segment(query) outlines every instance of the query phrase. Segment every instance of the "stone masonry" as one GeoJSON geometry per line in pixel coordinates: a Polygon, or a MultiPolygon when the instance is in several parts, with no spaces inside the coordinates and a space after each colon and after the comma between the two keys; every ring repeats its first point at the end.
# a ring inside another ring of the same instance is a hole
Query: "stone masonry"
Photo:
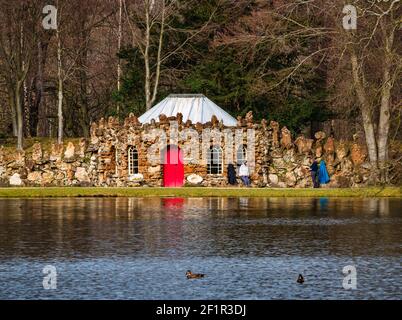
{"type": "MultiPolygon", "coordinates": [[[[65,146],[52,143],[50,150],[44,150],[39,142],[34,145],[29,152],[5,152],[4,148],[0,146],[0,183],[4,186],[117,186],[121,187],[156,186],[163,186],[163,164],[150,160],[150,146],[162,146],[161,131],[169,138],[172,130],[176,130],[179,138],[173,143],[184,151],[184,169],[186,185],[196,184],[202,186],[227,186],[227,167],[228,159],[224,159],[222,174],[208,174],[205,152],[218,141],[201,140],[203,132],[210,130],[222,134],[218,137],[222,150],[232,149],[234,157],[232,163],[236,163],[237,148],[242,144],[255,150],[251,179],[253,187],[288,187],[301,188],[312,187],[309,168],[314,158],[325,160],[331,180],[327,187],[353,187],[366,185],[369,177],[370,166],[367,160],[367,151],[365,145],[356,137],[354,141],[336,141],[322,132],[317,132],[314,139],[308,139],[302,135],[294,138],[286,127],[281,128],[277,122],[263,120],[259,123],[254,122],[251,111],[245,118],[238,117],[237,127],[227,128],[214,117],[206,124],[183,122],[181,113],[174,117],[159,116],[158,121],[153,121],[149,124],[141,124],[136,117],[132,114],[121,123],[115,118],[103,119],[91,125],[91,139],[81,139],[76,144],[70,142],[65,146]],[[135,146],[138,153],[138,174],[130,176],[128,170],[128,151],[130,146],[135,146]],[[191,154],[185,153],[193,143],[199,143],[199,162],[193,164],[191,154]],[[254,146],[251,146],[247,136],[251,129],[255,133],[254,146]],[[191,133],[199,133],[191,138],[191,133]],[[231,142],[240,139],[240,143],[231,142]]],[[[162,157],[162,148],[155,152],[155,158],[162,157]]]]}

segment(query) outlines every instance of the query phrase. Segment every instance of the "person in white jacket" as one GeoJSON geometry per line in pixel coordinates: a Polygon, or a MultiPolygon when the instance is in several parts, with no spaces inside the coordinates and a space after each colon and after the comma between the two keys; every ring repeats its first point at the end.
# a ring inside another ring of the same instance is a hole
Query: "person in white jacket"
{"type": "Polygon", "coordinates": [[[244,185],[248,187],[250,186],[249,171],[246,160],[240,167],[239,170],[239,175],[244,185]]]}

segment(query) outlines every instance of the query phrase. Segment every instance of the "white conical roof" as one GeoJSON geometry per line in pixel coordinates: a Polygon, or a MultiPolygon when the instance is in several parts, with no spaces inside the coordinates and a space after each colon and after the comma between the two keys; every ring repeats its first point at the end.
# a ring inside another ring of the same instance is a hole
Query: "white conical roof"
{"type": "Polygon", "coordinates": [[[194,124],[199,122],[204,123],[211,121],[211,117],[215,115],[219,121],[223,119],[223,124],[227,126],[236,126],[237,122],[235,118],[234,118],[213,102],[202,94],[171,94],[148,111],[138,118],[141,123],[149,123],[153,119],[158,120],[159,115],[163,114],[168,117],[175,116],[180,112],[183,116],[183,121],[191,120],[194,124]]]}

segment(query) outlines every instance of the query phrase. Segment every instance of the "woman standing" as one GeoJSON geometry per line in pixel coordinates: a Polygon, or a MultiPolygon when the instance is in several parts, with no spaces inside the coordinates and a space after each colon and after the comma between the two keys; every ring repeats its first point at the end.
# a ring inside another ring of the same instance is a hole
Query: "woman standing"
{"type": "Polygon", "coordinates": [[[231,185],[236,185],[237,183],[236,175],[236,171],[234,166],[231,162],[230,164],[228,164],[227,172],[228,176],[228,183],[231,185]]]}
{"type": "Polygon", "coordinates": [[[328,172],[326,168],[326,165],[324,160],[321,160],[319,167],[318,177],[319,183],[320,184],[327,184],[330,180],[330,178],[328,172]]]}
{"type": "Polygon", "coordinates": [[[311,174],[313,185],[314,188],[319,188],[318,177],[318,164],[316,160],[317,159],[314,159],[312,165],[310,166],[311,174]]]}

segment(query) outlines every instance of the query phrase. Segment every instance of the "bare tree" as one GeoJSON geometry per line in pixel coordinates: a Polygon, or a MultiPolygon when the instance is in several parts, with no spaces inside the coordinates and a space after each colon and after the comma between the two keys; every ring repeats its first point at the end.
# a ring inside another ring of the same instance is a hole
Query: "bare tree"
{"type": "MultiPolygon", "coordinates": [[[[124,7],[132,37],[132,45],[139,50],[143,58],[145,74],[144,90],[146,105],[146,110],[150,109],[154,103],[157,97],[161,73],[161,69],[164,62],[172,56],[178,54],[190,40],[203,31],[210,23],[219,5],[219,0],[218,4],[206,23],[197,30],[181,30],[172,27],[173,19],[178,15],[180,4],[178,0],[127,0],[124,7]],[[187,34],[185,40],[178,43],[177,47],[167,53],[164,44],[167,30],[178,33],[183,32],[187,34]]],[[[190,7],[196,5],[197,1],[188,1],[186,5],[190,7]]]]}
{"type": "Polygon", "coordinates": [[[7,22],[2,24],[2,29],[0,33],[0,74],[6,82],[10,105],[12,110],[14,132],[17,136],[17,150],[23,150],[23,143],[24,129],[23,131],[24,119],[23,101],[24,93],[24,83],[31,65],[33,49],[36,43],[36,34],[35,30],[40,12],[35,4],[28,2],[1,2],[1,20],[7,22]]]}
{"type": "MultiPolygon", "coordinates": [[[[67,127],[73,126],[77,128],[81,128],[82,135],[87,136],[90,119],[90,105],[95,104],[89,97],[89,91],[94,92],[95,88],[91,87],[92,83],[92,76],[90,68],[90,52],[96,52],[92,41],[96,29],[100,26],[115,12],[110,3],[105,3],[99,0],[91,0],[85,3],[78,1],[57,0],[58,12],[58,27],[56,31],[56,52],[57,70],[58,142],[62,143],[66,119],[70,121],[67,127]],[[63,107],[67,102],[69,105],[68,114],[63,114],[63,107]],[[79,12],[73,9],[79,5],[80,7],[79,12]],[[74,109],[79,112],[74,113],[74,109]]],[[[99,55],[94,58],[99,59],[99,55]]]]}
{"type": "Polygon", "coordinates": [[[400,75],[402,62],[400,52],[401,44],[395,42],[395,37],[401,26],[400,13],[400,0],[389,1],[378,3],[373,2],[357,4],[359,15],[359,23],[356,31],[349,34],[348,41],[345,45],[349,50],[353,82],[361,111],[366,140],[370,161],[373,167],[373,173],[378,167],[380,180],[384,182],[388,182],[387,170],[390,124],[390,117],[399,102],[391,100],[397,79],[400,75]]]}
{"type": "MultiPolygon", "coordinates": [[[[122,27],[123,7],[123,0],[118,0],[119,2],[118,26],[118,52],[122,51],[121,50],[122,42],[122,27]]],[[[121,64],[121,60],[122,59],[118,58],[117,71],[117,89],[119,93],[121,89],[121,79],[122,71],[121,64]]],[[[119,116],[120,110],[120,105],[118,102],[117,107],[117,116],[119,116]]]]}
{"type": "Polygon", "coordinates": [[[62,52],[62,47],[60,31],[59,26],[58,26],[56,31],[57,45],[57,68],[58,90],[58,134],[57,138],[58,144],[62,144],[63,140],[63,84],[65,76],[63,73],[62,52]]]}
{"type": "MultiPolygon", "coordinates": [[[[333,71],[326,69],[334,74],[333,79],[327,74],[332,89],[342,88],[344,97],[341,101],[354,101],[359,109],[374,180],[379,177],[381,181],[387,182],[387,166],[391,116],[400,106],[400,85],[398,81],[401,71],[401,42],[394,39],[400,38],[401,14],[400,0],[380,1],[352,1],[357,10],[357,30],[344,30],[342,22],[344,17],[344,1],[311,1],[284,1],[278,0],[271,4],[264,4],[254,13],[249,21],[239,23],[227,34],[222,34],[216,41],[218,45],[235,45],[251,58],[261,44],[270,44],[273,53],[296,50],[301,54],[297,63],[280,74],[275,84],[264,89],[270,91],[279,89],[306,67],[315,70],[321,65],[330,63],[333,71]],[[351,85],[356,96],[356,101],[352,92],[344,90],[339,84],[351,85]],[[307,39],[310,45],[304,45],[307,39]],[[259,19],[262,15],[265,19],[259,19]]],[[[272,71],[262,62],[261,67],[261,76],[272,75],[272,71]]],[[[339,112],[345,112],[344,105],[339,105],[339,112]]]]}
{"type": "Polygon", "coordinates": [[[132,35],[133,46],[139,49],[144,60],[145,76],[145,85],[144,89],[146,102],[146,110],[149,110],[156,99],[160,77],[161,61],[161,56],[163,45],[167,15],[172,14],[176,1],[172,1],[167,6],[167,1],[163,0],[153,1],[155,0],[141,0],[137,1],[131,1],[131,3],[125,5],[125,11],[127,15],[132,35]],[[153,45],[157,45],[157,55],[154,69],[152,68],[150,58],[150,50],[153,45]],[[157,36],[151,34],[156,30],[157,36]]]}
{"type": "Polygon", "coordinates": [[[78,55],[71,50],[69,52],[69,60],[65,55],[66,48],[63,44],[63,37],[67,38],[69,29],[68,23],[66,23],[71,17],[71,6],[69,9],[67,1],[57,0],[56,4],[58,11],[56,34],[56,47],[57,55],[56,53],[57,67],[57,109],[58,127],[57,140],[58,144],[63,144],[64,128],[63,106],[64,100],[64,82],[72,75],[75,70],[78,55]]]}

